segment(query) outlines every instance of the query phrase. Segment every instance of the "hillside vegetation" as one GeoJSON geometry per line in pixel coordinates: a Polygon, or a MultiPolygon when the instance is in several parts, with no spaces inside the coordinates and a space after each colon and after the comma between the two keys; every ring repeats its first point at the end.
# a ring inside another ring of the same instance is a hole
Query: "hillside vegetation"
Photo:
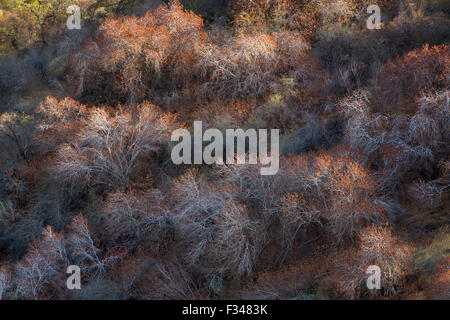
{"type": "Polygon", "coordinates": [[[450,52],[447,44],[450,37],[449,2],[442,0],[381,0],[381,30],[366,28],[368,0],[198,0],[172,1],[122,0],[0,0],[0,263],[0,299],[450,299],[449,255],[450,251],[450,109],[449,102],[450,52]],[[202,120],[204,128],[280,129],[280,169],[275,176],[261,176],[259,165],[174,165],[170,158],[172,131],[182,127],[192,131],[193,122],[202,120]],[[82,290],[68,290],[66,268],[78,264],[82,274],[82,290]],[[368,290],[366,269],[373,264],[381,268],[381,290],[368,290]],[[75,4],[81,8],[81,29],[68,30],[66,7],[75,4]]]}

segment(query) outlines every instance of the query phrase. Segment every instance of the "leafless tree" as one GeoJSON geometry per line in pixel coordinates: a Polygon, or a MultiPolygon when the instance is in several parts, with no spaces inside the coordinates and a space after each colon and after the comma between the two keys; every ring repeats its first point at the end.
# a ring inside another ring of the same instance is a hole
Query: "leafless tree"
{"type": "Polygon", "coordinates": [[[67,260],[67,256],[61,235],[54,233],[51,227],[46,227],[43,232],[44,234],[43,239],[35,240],[30,246],[26,254],[15,266],[16,295],[18,295],[35,299],[39,299],[43,293],[46,287],[52,280],[55,277],[63,271],[61,267],[67,260]]]}
{"type": "Polygon", "coordinates": [[[168,140],[174,121],[173,116],[162,113],[157,107],[149,104],[144,104],[138,108],[137,116],[133,116],[132,112],[123,110],[111,117],[103,108],[93,110],[80,133],[72,144],[67,144],[61,147],[58,153],[59,162],[54,171],[60,179],[72,184],[91,185],[102,185],[110,188],[127,187],[136,174],[138,169],[142,169],[145,158],[159,151],[168,140]]]}
{"type": "Polygon", "coordinates": [[[95,274],[100,274],[106,271],[107,267],[110,267],[119,257],[114,255],[108,256],[97,246],[90,230],[87,219],[81,214],[75,216],[68,227],[69,233],[66,241],[69,252],[70,259],[76,264],[80,266],[82,270],[94,273],[95,274]]]}

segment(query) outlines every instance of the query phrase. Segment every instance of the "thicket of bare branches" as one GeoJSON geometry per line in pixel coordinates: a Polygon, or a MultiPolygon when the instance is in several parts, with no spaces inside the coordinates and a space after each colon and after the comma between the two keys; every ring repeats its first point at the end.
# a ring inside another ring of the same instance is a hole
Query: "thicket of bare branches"
{"type": "Polygon", "coordinates": [[[412,253],[413,248],[392,233],[388,228],[373,225],[361,231],[360,236],[360,247],[358,251],[349,254],[346,262],[337,264],[337,271],[339,275],[336,280],[337,291],[344,295],[347,299],[358,299],[365,296],[370,297],[381,295],[388,298],[398,295],[400,290],[404,289],[405,276],[411,272],[408,262],[412,253]],[[366,271],[368,267],[374,265],[380,267],[381,273],[381,290],[368,290],[366,284],[368,275],[366,271]]]}
{"type": "Polygon", "coordinates": [[[16,295],[26,298],[39,299],[45,292],[46,286],[52,283],[55,277],[62,276],[64,263],[67,258],[67,253],[64,246],[62,236],[54,232],[50,226],[43,230],[43,239],[35,240],[30,246],[25,256],[19,261],[15,267],[15,275],[16,287],[14,291],[16,295]]]}
{"type": "Polygon", "coordinates": [[[235,192],[227,186],[212,189],[211,183],[203,180],[198,181],[193,172],[189,171],[175,183],[175,189],[178,200],[178,211],[175,218],[176,227],[182,237],[182,245],[187,246],[185,259],[189,265],[196,265],[211,277],[217,276],[222,277],[228,272],[238,275],[250,274],[253,268],[264,243],[264,228],[258,220],[249,218],[248,210],[244,204],[237,202],[235,192]]]}
{"type": "Polygon", "coordinates": [[[414,98],[424,90],[437,89],[442,89],[448,87],[449,71],[449,53],[448,46],[444,45],[431,47],[427,45],[421,49],[417,49],[410,52],[405,55],[387,63],[379,74],[378,79],[381,88],[383,103],[394,104],[400,101],[400,99],[409,99],[414,98]]]}
{"type": "Polygon", "coordinates": [[[149,163],[167,144],[170,133],[174,123],[173,116],[162,113],[158,108],[150,104],[146,103],[138,107],[135,115],[132,110],[121,110],[111,116],[104,110],[99,108],[92,110],[76,138],[72,143],[61,146],[58,151],[58,164],[55,168],[55,173],[62,181],[80,186],[89,185],[98,185],[110,188],[127,187],[133,178],[145,169],[150,171],[149,163]]]}
{"type": "Polygon", "coordinates": [[[64,32],[58,25],[67,18],[51,8],[40,8],[55,14],[40,24],[21,20],[31,17],[29,9],[10,2],[0,13],[0,72],[0,85],[6,112],[0,113],[0,190],[0,299],[114,298],[119,299],[210,299],[231,298],[286,299],[388,299],[409,297],[410,291],[429,298],[447,297],[446,253],[448,213],[450,173],[450,112],[448,92],[448,12],[445,1],[379,1],[383,13],[381,30],[366,30],[368,0],[233,0],[219,13],[209,1],[184,1],[193,12],[174,0],[157,7],[135,6],[136,1],[116,1],[110,5],[91,0],[83,2],[83,30],[64,32]],[[182,126],[192,133],[192,122],[202,120],[205,128],[280,129],[282,152],[277,175],[261,176],[261,165],[174,165],[170,158],[171,133],[182,126]],[[82,291],[66,291],[66,266],[76,264],[82,269],[82,291]],[[373,264],[381,268],[381,291],[368,291],[366,268],[373,264]],[[20,33],[21,29],[32,31],[31,37],[20,33]],[[433,235],[443,229],[444,240],[433,235]],[[420,245],[418,255],[412,255],[416,243],[420,245]],[[50,41],[50,34],[62,37],[50,41]]]}
{"type": "Polygon", "coordinates": [[[158,247],[164,247],[165,242],[169,242],[175,237],[171,213],[167,203],[167,196],[162,194],[160,190],[154,189],[141,194],[141,193],[132,192],[128,193],[116,192],[109,194],[103,211],[104,221],[102,227],[104,235],[109,242],[108,246],[125,248],[139,245],[146,241],[150,241],[153,251],[158,252],[158,247]]]}

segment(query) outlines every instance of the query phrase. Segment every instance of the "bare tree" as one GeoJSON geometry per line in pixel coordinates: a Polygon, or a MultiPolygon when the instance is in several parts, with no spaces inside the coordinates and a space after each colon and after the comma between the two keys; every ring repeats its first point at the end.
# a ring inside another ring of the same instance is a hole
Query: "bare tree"
{"type": "Polygon", "coordinates": [[[49,226],[43,230],[44,238],[35,240],[30,246],[25,256],[15,265],[16,294],[28,298],[38,299],[42,297],[47,285],[51,282],[53,278],[57,276],[63,272],[62,267],[67,258],[62,236],[53,232],[52,228],[49,226]]]}
{"type": "Polygon", "coordinates": [[[167,207],[165,198],[158,189],[147,191],[143,193],[133,192],[126,193],[116,192],[110,194],[103,209],[104,219],[103,229],[108,240],[111,241],[111,246],[125,247],[132,247],[141,243],[147,239],[152,239],[152,247],[155,246],[155,251],[158,251],[157,245],[163,245],[165,241],[169,241],[174,237],[172,223],[171,212],[167,207]]]}
{"type": "Polygon", "coordinates": [[[131,179],[135,178],[137,172],[145,163],[144,159],[157,152],[168,142],[168,138],[174,123],[174,117],[163,113],[155,106],[148,104],[144,104],[138,108],[137,116],[133,116],[132,112],[123,110],[111,117],[103,108],[93,110],[80,133],[72,144],[66,144],[59,149],[58,155],[59,161],[54,171],[61,180],[72,184],[89,185],[102,185],[110,188],[127,187],[131,179]]]}
{"type": "Polygon", "coordinates": [[[69,234],[66,241],[68,248],[70,258],[85,271],[94,273],[95,274],[100,274],[106,271],[107,267],[110,267],[119,257],[119,255],[113,255],[107,256],[96,244],[91,232],[86,218],[81,213],[74,218],[68,227],[69,231],[69,234]]]}

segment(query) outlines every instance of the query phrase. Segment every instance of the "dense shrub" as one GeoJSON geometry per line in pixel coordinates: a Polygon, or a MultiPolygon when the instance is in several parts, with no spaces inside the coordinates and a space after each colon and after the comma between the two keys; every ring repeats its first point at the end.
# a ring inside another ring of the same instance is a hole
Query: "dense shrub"
{"type": "Polygon", "coordinates": [[[401,7],[397,16],[386,24],[386,36],[391,52],[400,53],[407,52],[417,48],[420,48],[427,44],[431,46],[445,44],[450,36],[450,25],[448,17],[449,11],[445,12],[445,8],[443,4],[438,1],[422,1],[418,5],[413,3],[408,6],[401,7]]]}
{"type": "Polygon", "coordinates": [[[225,97],[231,93],[233,98],[250,97],[264,97],[268,93],[274,90],[273,83],[280,80],[282,74],[292,72],[299,80],[304,79],[301,74],[313,63],[306,56],[309,46],[299,33],[290,32],[275,34],[262,33],[248,34],[241,34],[232,39],[226,39],[225,43],[208,45],[202,50],[200,59],[197,65],[201,78],[204,79],[202,85],[208,97],[218,94],[225,97]]]}
{"type": "Polygon", "coordinates": [[[305,221],[316,221],[320,218],[323,223],[326,233],[339,243],[353,237],[370,222],[383,221],[383,209],[377,204],[373,195],[375,183],[364,169],[358,164],[345,157],[335,156],[329,156],[321,153],[284,159],[281,163],[279,173],[274,177],[265,178],[258,176],[258,171],[252,168],[240,167],[229,167],[219,171],[226,181],[232,184],[233,189],[238,189],[241,201],[254,213],[257,219],[263,221],[266,226],[270,226],[274,219],[279,217],[286,229],[282,228],[278,231],[285,247],[290,247],[297,228],[302,232],[307,230],[301,227],[305,221]]]}
{"type": "Polygon", "coordinates": [[[211,190],[211,185],[205,181],[198,182],[191,170],[176,182],[175,188],[178,201],[178,213],[175,219],[176,226],[181,235],[190,235],[183,241],[183,245],[187,246],[185,259],[189,265],[198,265],[200,269],[205,270],[209,278],[216,276],[221,277],[230,272],[235,275],[251,274],[264,242],[264,229],[259,221],[251,218],[245,205],[238,202],[235,198],[234,191],[228,186],[219,187],[215,190],[211,190]]]}
{"type": "Polygon", "coordinates": [[[82,126],[82,122],[86,120],[89,114],[88,110],[85,106],[70,98],[66,98],[63,100],[59,100],[53,97],[47,97],[40,105],[37,109],[36,112],[40,121],[37,132],[35,134],[32,140],[32,150],[37,154],[45,156],[53,153],[60,144],[68,142],[73,136],[77,134],[82,126]]]}
{"type": "Polygon", "coordinates": [[[435,300],[448,300],[450,296],[450,290],[448,284],[450,280],[449,258],[447,258],[440,262],[437,267],[437,271],[433,277],[432,285],[428,292],[428,298],[435,300]]]}
{"type": "Polygon", "coordinates": [[[102,274],[109,268],[113,266],[115,262],[123,256],[124,252],[109,250],[103,250],[99,248],[99,244],[89,226],[87,218],[80,214],[72,219],[71,223],[67,226],[68,234],[65,240],[65,243],[70,261],[79,266],[83,271],[89,275],[97,275],[102,274]]]}
{"type": "Polygon", "coordinates": [[[426,45],[421,49],[417,49],[410,52],[405,55],[387,63],[377,78],[380,86],[380,95],[382,106],[392,106],[401,102],[401,99],[406,100],[414,99],[419,93],[433,89],[443,89],[448,87],[449,69],[448,71],[449,61],[449,51],[446,45],[430,47],[426,45]]]}
{"type": "Polygon", "coordinates": [[[21,257],[26,251],[29,243],[41,235],[42,229],[44,225],[41,217],[35,215],[27,214],[19,218],[15,223],[11,224],[9,228],[5,230],[2,236],[3,240],[4,240],[7,252],[14,257],[21,257]]]}
{"type": "Polygon", "coordinates": [[[0,298],[1,300],[4,294],[5,296],[5,294],[9,288],[10,284],[11,276],[10,272],[6,269],[7,268],[3,266],[1,267],[0,268],[0,298]]]}
{"type": "Polygon", "coordinates": [[[359,158],[369,166],[378,171],[378,187],[382,190],[392,190],[398,187],[401,182],[414,177],[406,174],[413,172],[420,172],[426,176],[431,177],[440,157],[446,158],[448,153],[441,148],[443,138],[448,136],[448,118],[447,114],[448,104],[445,91],[434,95],[427,95],[418,100],[419,107],[415,115],[411,117],[388,116],[370,111],[370,98],[365,91],[360,91],[340,103],[340,110],[349,117],[344,139],[355,151],[360,151],[359,158]]]}
{"type": "Polygon", "coordinates": [[[0,299],[351,299],[448,298],[448,227],[450,160],[450,114],[448,92],[448,4],[442,0],[380,0],[382,29],[366,29],[368,0],[233,0],[81,1],[82,30],[66,30],[66,0],[0,1],[0,113],[0,176],[0,299]],[[169,157],[171,132],[178,128],[192,129],[192,122],[202,120],[204,129],[280,129],[282,153],[276,175],[263,177],[264,155],[259,164],[174,165],[169,157]],[[82,272],[82,290],[66,290],[66,266],[78,265],[82,272]],[[368,265],[381,267],[381,290],[369,290],[366,285],[368,265]],[[411,259],[413,245],[420,248],[411,259]]]}
{"type": "Polygon", "coordinates": [[[2,95],[0,98],[0,102],[2,105],[0,111],[5,111],[4,107],[8,106],[11,108],[17,107],[16,102],[17,104],[18,96],[24,88],[26,84],[29,79],[29,72],[27,75],[24,71],[30,68],[25,59],[20,59],[17,55],[13,54],[3,54],[0,58],[0,68],[2,71],[0,74],[0,87],[2,91],[2,95]]]}
{"type": "Polygon", "coordinates": [[[387,48],[382,37],[368,34],[354,26],[348,26],[341,23],[327,24],[318,29],[315,37],[315,41],[313,47],[315,51],[326,67],[332,70],[337,70],[349,67],[353,64],[362,64],[367,66],[374,61],[385,61],[388,56],[387,48]]]}
{"type": "Polygon", "coordinates": [[[307,123],[302,127],[293,133],[284,138],[281,145],[282,151],[285,155],[293,154],[298,155],[313,150],[319,150],[323,148],[327,148],[336,144],[340,139],[342,135],[342,123],[338,120],[334,120],[327,123],[320,123],[313,117],[307,117],[307,123]]]}
{"type": "Polygon", "coordinates": [[[75,71],[79,80],[79,93],[83,87],[92,86],[96,87],[113,79],[114,89],[122,91],[127,101],[131,103],[140,102],[144,98],[149,96],[149,90],[158,88],[162,85],[173,87],[187,83],[192,79],[190,68],[198,59],[198,52],[206,37],[202,19],[193,13],[184,11],[181,5],[176,1],[167,6],[161,6],[152,13],[148,12],[142,17],[129,17],[117,19],[108,19],[99,27],[100,34],[97,43],[87,42],[86,49],[87,59],[81,54],[74,59],[84,59],[88,65],[78,62],[73,64],[79,67],[75,71]],[[95,73],[95,77],[89,76],[95,73]]]}
{"type": "Polygon", "coordinates": [[[312,33],[317,26],[319,22],[320,17],[317,6],[308,1],[288,0],[260,0],[256,1],[242,0],[235,0],[231,2],[230,13],[233,18],[236,27],[250,31],[278,32],[288,30],[301,32],[303,37],[310,38],[312,33]]]}
{"type": "Polygon", "coordinates": [[[104,220],[102,231],[105,235],[109,247],[131,247],[140,245],[147,240],[155,252],[162,251],[166,245],[172,241],[175,235],[172,219],[164,197],[159,190],[152,190],[142,194],[137,194],[133,192],[126,194],[120,192],[116,192],[109,195],[103,210],[104,220]]]}
{"type": "Polygon", "coordinates": [[[169,135],[174,124],[173,116],[162,113],[158,108],[145,102],[143,105],[139,106],[134,116],[131,110],[120,110],[112,116],[102,109],[93,109],[77,137],[76,142],[60,146],[58,153],[58,162],[54,172],[60,177],[60,181],[81,186],[88,185],[104,186],[108,188],[127,187],[131,180],[135,179],[138,173],[147,168],[152,155],[157,155],[168,141],[169,135]]]}
{"type": "Polygon", "coordinates": [[[23,113],[13,112],[0,114],[0,143],[5,147],[4,149],[9,155],[9,161],[16,162],[22,160],[28,161],[31,157],[30,152],[30,143],[34,128],[34,118],[31,116],[23,113]]]}
{"type": "Polygon", "coordinates": [[[396,236],[387,228],[376,226],[371,226],[366,229],[361,231],[360,238],[360,246],[359,251],[350,254],[348,258],[349,262],[338,264],[338,277],[336,282],[336,286],[339,293],[350,299],[358,299],[364,297],[373,297],[377,295],[382,295],[387,298],[398,296],[402,291],[406,290],[405,283],[406,276],[411,271],[408,264],[413,248],[396,236]],[[381,290],[368,291],[366,283],[368,275],[366,272],[367,268],[372,265],[378,266],[381,270],[381,290]]]}

